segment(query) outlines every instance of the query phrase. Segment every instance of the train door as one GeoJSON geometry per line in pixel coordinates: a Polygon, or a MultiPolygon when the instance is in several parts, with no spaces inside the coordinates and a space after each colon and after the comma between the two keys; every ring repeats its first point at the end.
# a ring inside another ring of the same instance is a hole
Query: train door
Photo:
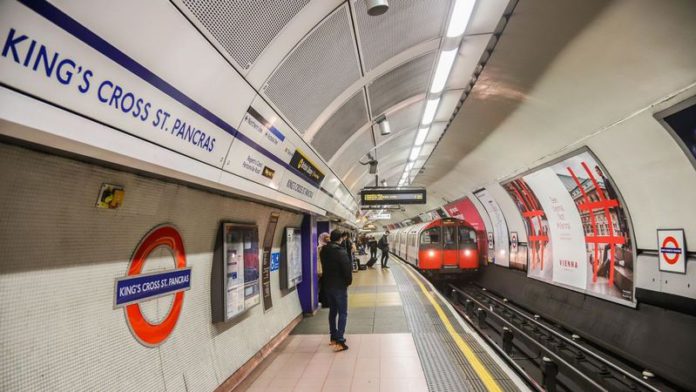
{"type": "Polygon", "coordinates": [[[442,256],[443,254],[442,268],[446,269],[451,268],[459,268],[459,255],[458,226],[457,221],[447,221],[443,220],[442,233],[442,256]]]}
{"type": "Polygon", "coordinates": [[[473,228],[463,225],[458,225],[459,253],[459,267],[463,269],[476,269],[479,265],[479,253],[477,245],[477,233],[473,228]]]}
{"type": "Polygon", "coordinates": [[[418,253],[418,259],[417,264],[420,269],[440,269],[442,265],[443,253],[441,250],[441,245],[442,229],[439,225],[434,227],[431,227],[424,230],[420,234],[420,245],[418,253]]]}

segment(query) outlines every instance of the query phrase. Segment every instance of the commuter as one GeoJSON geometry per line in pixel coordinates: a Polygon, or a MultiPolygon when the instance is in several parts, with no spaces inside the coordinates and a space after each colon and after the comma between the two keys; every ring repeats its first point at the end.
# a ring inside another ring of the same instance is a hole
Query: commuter
{"type": "Polygon", "coordinates": [[[343,237],[342,243],[345,248],[352,266],[353,272],[357,272],[359,269],[359,261],[355,256],[355,246],[350,237],[350,233],[346,231],[342,235],[342,239],[343,237]]]}
{"type": "Polygon", "coordinates": [[[378,245],[381,251],[381,267],[384,268],[390,268],[387,266],[389,254],[389,245],[387,236],[391,233],[387,230],[384,235],[380,238],[378,245]]]}
{"type": "Polygon", "coordinates": [[[377,240],[373,237],[375,236],[370,236],[368,240],[368,246],[370,250],[370,259],[377,259],[377,240]]]}
{"type": "Polygon", "coordinates": [[[351,263],[345,248],[341,243],[342,233],[338,230],[333,230],[330,235],[330,242],[321,249],[321,259],[323,263],[323,285],[329,305],[329,325],[331,344],[336,352],[343,351],[348,349],[344,335],[347,322],[347,289],[352,283],[351,263]]]}
{"type": "Polygon", "coordinates": [[[317,265],[318,283],[318,302],[322,304],[322,307],[327,307],[328,303],[323,287],[323,278],[322,280],[323,272],[323,263],[321,257],[321,251],[325,245],[329,244],[330,238],[330,234],[326,232],[319,234],[317,252],[318,261],[317,265]]]}

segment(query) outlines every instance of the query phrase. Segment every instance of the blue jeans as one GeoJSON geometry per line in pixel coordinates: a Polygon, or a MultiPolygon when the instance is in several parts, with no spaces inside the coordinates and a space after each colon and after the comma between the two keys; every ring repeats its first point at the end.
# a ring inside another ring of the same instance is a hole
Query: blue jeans
{"type": "Polygon", "coordinates": [[[344,334],[347,322],[347,289],[330,289],[325,291],[329,304],[329,325],[331,340],[334,340],[338,342],[345,342],[344,334]]]}

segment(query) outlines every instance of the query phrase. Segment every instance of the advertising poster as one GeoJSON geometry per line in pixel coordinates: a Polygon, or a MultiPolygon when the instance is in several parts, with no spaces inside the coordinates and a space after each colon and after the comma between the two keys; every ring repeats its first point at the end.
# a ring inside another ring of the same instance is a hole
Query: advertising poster
{"type": "Polygon", "coordinates": [[[552,168],[544,168],[524,177],[525,181],[534,191],[547,218],[551,248],[552,276],[552,281],[584,290],[586,286],[586,276],[584,236],[580,217],[572,199],[566,188],[552,168]]]}
{"type": "Polygon", "coordinates": [[[231,319],[260,302],[259,281],[259,259],[258,236],[256,227],[224,223],[223,228],[224,237],[223,248],[225,275],[225,320],[231,319]]]}
{"type": "Polygon", "coordinates": [[[551,251],[551,247],[548,234],[548,220],[537,197],[528,185],[523,178],[519,178],[502,185],[512,198],[521,214],[527,231],[528,247],[528,264],[527,275],[531,277],[551,282],[552,277],[552,270],[553,266],[550,261],[551,251]]]}
{"type": "Polygon", "coordinates": [[[490,218],[493,227],[494,251],[493,260],[495,264],[506,267],[509,267],[509,241],[507,225],[503,214],[498,204],[486,189],[482,189],[474,194],[484,207],[490,218]]]}
{"type": "Polygon", "coordinates": [[[274,237],[277,224],[279,217],[279,213],[271,213],[264,236],[263,243],[263,252],[261,280],[263,292],[263,303],[264,311],[267,311],[271,309],[273,305],[272,301],[271,284],[270,276],[271,268],[271,255],[274,237]]]}
{"type": "Polygon", "coordinates": [[[553,164],[503,184],[513,199],[523,218],[528,233],[529,255],[528,276],[550,282],[572,287],[592,295],[618,302],[633,302],[633,269],[634,251],[628,213],[615,186],[610,179],[608,174],[589,150],[584,149],[553,164]]]}
{"type": "Polygon", "coordinates": [[[300,228],[287,227],[285,235],[285,262],[282,268],[281,275],[282,283],[281,287],[284,289],[292,289],[299,283],[302,281],[302,247],[301,249],[302,239],[300,228]]]}
{"type": "Polygon", "coordinates": [[[590,152],[584,151],[551,166],[565,185],[576,206],[581,219],[586,245],[587,274],[588,278],[586,291],[601,297],[633,301],[633,268],[634,252],[632,236],[630,232],[628,211],[620,198],[619,192],[604,169],[590,152]]]}

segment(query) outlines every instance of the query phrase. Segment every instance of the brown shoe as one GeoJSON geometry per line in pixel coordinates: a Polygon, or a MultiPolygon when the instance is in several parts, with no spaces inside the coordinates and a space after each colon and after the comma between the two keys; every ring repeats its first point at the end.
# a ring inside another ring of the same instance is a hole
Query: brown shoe
{"type": "Polygon", "coordinates": [[[349,347],[344,343],[346,342],[337,342],[333,347],[333,351],[336,352],[344,351],[349,349],[349,347]]]}

